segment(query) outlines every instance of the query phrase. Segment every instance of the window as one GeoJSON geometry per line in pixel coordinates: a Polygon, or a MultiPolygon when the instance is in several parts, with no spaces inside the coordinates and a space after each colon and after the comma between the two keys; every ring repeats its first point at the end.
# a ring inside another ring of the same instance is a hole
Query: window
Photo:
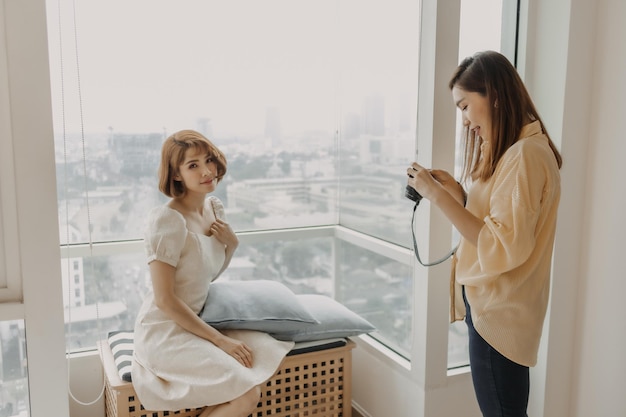
{"type": "MultiPolygon", "coordinates": [[[[512,14],[515,22],[517,9],[513,2],[507,2],[500,0],[464,0],[461,4],[459,51],[459,61],[481,50],[496,50],[509,55],[514,55],[507,48],[508,37],[514,37],[516,32],[502,34],[502,22],[512,14]],[[477,25],[478,20],[481,24],[477,25]]],[[[462,322],[455,322],[450,325],[448,352],[448,367],[453,368],[469,364],[467,330],[466,325],[462,322]]],[[[457,177],[460,176],[462,157],[461,153],[462,147],[460,142],[462,126],[462,121],[459,113],[457,119],[457,152],[455,170],[457,177]]],[[[454,241],[459,240],[455,234],[454,241]]],[[[511,44],[515,47],[514,40],[511,44]]]]}
{"type": "MultiPolygon", "coordinates": [[[[166,201],[155,186],[161,143],[168,134],[191,127],[205,134],[227,154],[229,171],[215,194],[225,203],[229,220],[243,241],[224,279],[277,279],[299,293],[313,292],[331,295],[379,327],[374,337],[408,358],[413,325],[412,304],[410,214],[412,203],[404,198],[404,168],[415,152],[420,6],[419,0],[326,0],[296,3],[288,0],[251,0],[235,3],[199,0],[182,2],[146,0],[130,2],[115,1],[49,2],[48,20],[58,174],[60,242],[63,249],[64,282],[70,275],[70,266],[79,276],[63,293],[76,293],[74,301],[65,300],[69,350],[88,348],[113,328],[131,328],[149,280],[142,247],[143,219],[149,209],[166,201]],[[96,241],[93,249],[84,244],[96,241]]],[[[463,363],[462,329],[451,328],[451,364],[463,363]]],[[[499,38],[499,26],[489,36],[499,38]]]]}
{"type": "Polygon", "coordinates": [[[23,320],[12,320],[10,321],[0,321],[0,416],[27,416],[29,412],[28,379],[26,355],[25,332],[23,320]]]}
{"type": "Polygon", "coordinates": [[[413,308],[412,298],[413,282],[411,265],[391,259],[376,252],[340,239],[337,247],[338,261],[338,273],[341,277],[336,298],[353,311],[370,321],[379,330],[374,336],[382,343],[390,347],[406,358],[410,357],[413,328],[412,312],[413,308]]]}
{"type": "Polygon", "coordinates": [[[393,243],[408,247],[411,243],[408,222],[412,202],[403,197],[406,184],[405,168],[415,153],[415,119],[417,108],[420,2],[416,1],[366,2],[356,0],[341,2],[341,21],[346,29],[342,34],[342,44],[339,62],[340,79],[341,129],[339,148],[340,161],[339,224],[393,243]]]}

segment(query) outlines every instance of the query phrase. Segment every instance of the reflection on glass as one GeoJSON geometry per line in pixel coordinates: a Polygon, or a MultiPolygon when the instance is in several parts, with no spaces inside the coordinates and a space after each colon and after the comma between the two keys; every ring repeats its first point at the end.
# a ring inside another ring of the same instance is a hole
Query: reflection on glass
{"type": "Polygon", "coordinates": [[[24,323],[21,319],[12,321],[0,321],[0,345],[1,349],[0,360],[0,417],[28,417],[30,413],[29,407],[28,375],[24,323]]]}

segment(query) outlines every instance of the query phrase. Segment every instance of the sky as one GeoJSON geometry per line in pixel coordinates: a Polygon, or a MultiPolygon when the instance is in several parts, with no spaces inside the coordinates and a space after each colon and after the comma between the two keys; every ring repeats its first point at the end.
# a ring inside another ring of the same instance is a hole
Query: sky
{"type": "MultiPolygon", "coordinates": [[[[313,129],[333,129],[338,111],[358,113],[365,97],[378,93],[386,95],[389,107],[407,102],[406,95],[413,94],[418,67],[419,29],[419,2],[414,0],[130,0],[48,0],[48,16],[51,72],[56,130],[65,122],[67,130],[79,130],[82,118],[86,131],[151,132],[195,127],[199,118],[210,118],[213,129],[224,134],[232,133],[259,134],[264,130],[266,110],[271,107],[279,109],[284,133],[313,129]]],[[[482,35],[474,29],[487,27],[481,21],[493,21],[501,0],[463,0],[464,13],[475,26],[470,28],[473,38],[483,38],[485,44],[497,38],[485,31],[482,35]]]]}

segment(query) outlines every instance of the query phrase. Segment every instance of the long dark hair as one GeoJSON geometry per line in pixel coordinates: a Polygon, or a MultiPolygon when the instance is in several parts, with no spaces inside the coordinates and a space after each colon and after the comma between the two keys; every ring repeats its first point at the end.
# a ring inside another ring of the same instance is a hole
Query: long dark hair
{"type": "Polygon", "coordinates": [[[492,124],[492,138],[485,152],[481,149],[482,139],[465,129],[465,141],[464,164],[462,174],[464,180],[468,178],[486,180],[492,176],[499,161],[503,155],[518,139],[524,125],[529,121],[540,121],[543,133],[547,136],[559,168],[562,166],[562,159],[560,154],[550,137],[526,88],[515,68],[506,57],[495,51],[483,51],[464,59],[457,68],[449,83],[449,88],[457,87],[467,92],[475,92],[488,99],[492,124]]]}

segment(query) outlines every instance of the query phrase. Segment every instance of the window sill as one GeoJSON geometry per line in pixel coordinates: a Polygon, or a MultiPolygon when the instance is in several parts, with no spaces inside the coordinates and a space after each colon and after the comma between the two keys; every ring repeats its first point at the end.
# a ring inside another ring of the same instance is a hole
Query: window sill
{"type": "Polygon", "coordinates": [[[0,321],[20,320],[24,320],[24,304],[16,302],[0,302],[0,321]]]}
{"type": "Polygon", "coordinates": [[[397,371],[408,373],[411,371],[411,365],[410,361],[384,345],[369,335],[363,335],[351,338],[356,342],[358,347],[361,348],[370,354],[381,360],[385,364],[397,371]]]}

